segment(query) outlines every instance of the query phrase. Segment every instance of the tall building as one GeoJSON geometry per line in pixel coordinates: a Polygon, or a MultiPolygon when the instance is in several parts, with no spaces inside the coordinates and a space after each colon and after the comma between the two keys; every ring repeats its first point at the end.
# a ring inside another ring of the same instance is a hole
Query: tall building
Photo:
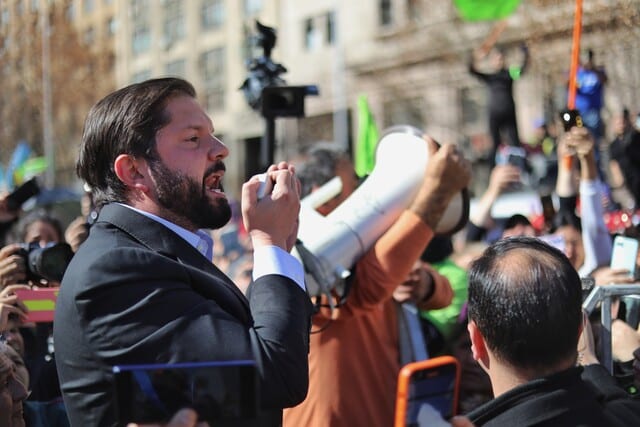
{"type": "MultiPolygon", "coordinates": [[[[357,96],[365,93],[380,129],[397,124],[412,124],[442,141],[458,142],[472,158],[481,157],[488,144],[485,87],[468,73],[467,64],[472,49],[481,45],[498,25],[496,21],[472,22],[462,20],[452,1],[410,0],[343,1],[333,0],[5,0],[0,3],[0,67],[5,78],[25,81],[41,79],[40,73],[13,72],[27,62],[38,62],[41,56],[37,41],[20,36],[16,18],[30,9],[61,4],[69,21],[73,23],[84,50],[91,53],[90,65],[83,72],[92,79],[91,104],[113,88],[152,77],[179,75],[192,82],[213,120],[216,132],[231,149],[225,186],[232,196],[238,196],[242,181],[258,170],[261,142],[266,129],[263,117],[249,107],[240,87],[248,74],[246,62],[262,53],[252,44],[256,20],[277,30],[277,42],[271,58],[288,69],[282,76],[288,85],[317,85],[320,94],[306,97],[304,119],[276,119],[275,160],[290,159],[316,140],[331,141],[351,151],[357,138],[357,96]],[[7,67],[2,51],[19,49],[25,53],[20,60],[7,67]]],[[[566,80],[570,63],[574,2],[564,0],[523,0],[497,40],[511,64],[521,61],[520,44],[527,42],[531,56],[529,71],[514,85],[521,138],[530,139],[536,119],[553,120],[566,102],[566,80]]],[[[640,110],[640,80],[634,71],[640,64],[640,51],[636,48],[640,34],[640,0],[597,0],[584,2],[582,47],[594,49],[597,63],[605,65],[610,79],[606,89],[605,118],[624,105],[632,111],[640,110]]],[[[52,63],[65,62],[67,53],[51,49],[52,63]]],[[[0,131],[0,142],[10,144],[14,141],[0,131]]],[[[61,95],[53,90],[53,105],[61,95]]],[[[68,161],[58,166],[68,171],[68,161]]]]}
{"type": "MultiPolygon", "coordinates": [[[[293,158],[303,148],[318,140],[330,140],[347,149],[353,149],[357,128],[356,101],[359,94],[366,94],[380,129],[395,124],[412,124],[440,140],[457,142],[465,147],[470,157],[481,157],[488,143],[485,87],[468,74],[467,63],[471,50],[479,46],[495,27],[496,22],[467,22],[461,19],[452,2],[436,2],[425,0],[384,0],[357,2],[333,0],[299,1],[293,0],[134,0],[120,3],[118,19],[122,24],[117,33],[116,53],[118,85],[162,75],[181,75],[193,82],[213,118],[216,131],[231,148],[226,188],[237,192],[246,175],[255,172],[265,123],[260,115],[249,108],[239,88],[247,74],[246,61],[251,57],[250,36],[255,33],[254,19],[277,29],[278,39],[272,57],[289,71],[283,75],[289,85],[318,85],[320,95],[307,97],[305,119],[277,119],[275,159],[293,158]]],[[[520,132],[524,140],[532,134],[534,120],[542,118],[552,120],[566,101],[566,77],[570,62],[574,6],[572,2],[553,0],[523,1],[499,38],[499,44],[506,49],[508,62],[521,62],[520,44],[527,42],[531,55],[530,69],[514,87],[520,132]]],[[[640,81],[618,69],[635,70],[640,60],[635,46],[639,36],[636,30],[640,13],[640,0],[585,1],[582,46],[595,49],[597,61],[610,67],[610,82],[606,93],[608,106],[631,105],[640,109],[640,81]]]]}

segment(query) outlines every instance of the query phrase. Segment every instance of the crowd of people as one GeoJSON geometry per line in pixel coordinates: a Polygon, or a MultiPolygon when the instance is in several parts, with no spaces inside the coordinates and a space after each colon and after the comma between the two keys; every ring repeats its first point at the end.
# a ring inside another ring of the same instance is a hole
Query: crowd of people
{"type": "MultiPolygon", "coordinates": [[[[450,420],[453,426],[572,425],[609,426],[640,424],[640,329],[631,320],[637,307],[621,298],[613,302],[612,347],[616,369],[612,374],[599,363],[600,323],[582,312],[584,278],[591,278],[596,286],[639,283],[640,273],[610,268],[613,238],[617,233],[640,239],[638,216],[613,231],[604,219],[614,206],[635,213],[639,204],[640,134],[627,110],[615,118],[608,166],[600,163],[604,136],[591,128],[595,122],[585,113],[585,124],[551,135],[552,123],[541,123],[535,144],[553,170],[551,211],[533,215],[526,211],[503,219],[493,209],[500,197],[519,188],[535,166],[527,148],[528,170],[509,162],[493,161],[489,182],[471,212],[466,228],[452,236],[436,234],[436,227],[454,197],[472,181],[472,166],[455,144],[438,144],[425,135],[430,157],[424,176],[409,205],[353,266],[340,295],[329,293],[309,298],[304,280],[310,269],[294,256],[302,200],[338,176],[342,190],[315,208],[320,215],[329,215],[355,192],[363,179],[356,175],[350,154],[323,143],[295,158],[269,166],[264,177],[252,177],[243,186],[239,203],[229,200],[222,187],[228,148],[214,136],[214,126],[188,81],[165,77],[131,85],[107,95],[89,111],[76,170],[89,190],[83,213],[65,229],[51,213],[10,210],[0,196],[0,221],[4,246],[0,250],[0,370],[0,426],[115,425],[120,422],[113,366],[188,362],[252,360],[255,364],[257,412],[234,419],[230,425],[283,426],[391,426],[394,422],[398,372],[415,355],[406,352],[402,306],[414,305],[428,356],[454,355],[461,365],[458,412],[466,417],[450,420]],[[61,282],[31,275],[25,244],[44,246],[66,242],[75,253],[61,282]],[[18,291],[46,287],[59,288],[54,322],[32,322],[18,291]]],[[[507,128],[510,147],[521,146],[513,107],[506,112],[492,111],[493,159],[500,159],[501,132],[507,128]]],[[[512,81],[523,71],[529,53],[524,49],[525,62],[517,74],[508,71],[500,54],[494,54],[501,78],[480,73],[471,62],[472,73],[492,85],[504,85],[510,97],[512,81]]],[[[189,409],[161,416],[168,426],[196,426],[198,412],[189,409]]],[[[225,391],[239,390],[239,379],[224,382],[225,391]]]]}

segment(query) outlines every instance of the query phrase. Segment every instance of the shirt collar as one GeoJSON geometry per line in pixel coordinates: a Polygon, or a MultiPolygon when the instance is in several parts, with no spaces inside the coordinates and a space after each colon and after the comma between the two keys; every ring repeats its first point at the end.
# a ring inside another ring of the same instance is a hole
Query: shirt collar
{"type": "Polygon", "coordinates": [[[204,230],[198,230],[194,233],[167,220],[156,215],[122,203],[117,203],[137,212],[165,226],[185,240],[192,246],[198,250],[201,254],[211,261],[213,257],[213,240],[209,234],[204,230]]]}

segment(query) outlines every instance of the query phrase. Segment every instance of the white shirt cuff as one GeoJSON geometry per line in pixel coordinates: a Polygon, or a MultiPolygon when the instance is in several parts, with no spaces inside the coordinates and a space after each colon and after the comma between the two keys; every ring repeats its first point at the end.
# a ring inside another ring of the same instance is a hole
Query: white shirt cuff
{"type": "Polygon", "coordinates": [[[299,260],[289,253],[276,246],[262,246],[254,250],[254,264],[252,277],[254,281],[261,277],[271,274],[276,274],[284,276],[294,281],[302,290],[306,291],[304,280],[304,271],[302,265],[299,260]]]}

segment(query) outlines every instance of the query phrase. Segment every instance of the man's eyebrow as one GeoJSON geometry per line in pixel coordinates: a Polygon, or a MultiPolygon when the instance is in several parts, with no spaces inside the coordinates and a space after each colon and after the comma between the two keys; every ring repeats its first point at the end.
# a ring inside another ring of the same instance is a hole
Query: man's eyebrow
{"type": "Polygon", "coordinates": [[[210,122],[205,125],[203,124],[193,123],[189,123],[182,127],[182,130],[195,130],[199,131],[203,129],[207,129],[210,133],[214,133],[215,130],[212,123],[210,122]]]}

